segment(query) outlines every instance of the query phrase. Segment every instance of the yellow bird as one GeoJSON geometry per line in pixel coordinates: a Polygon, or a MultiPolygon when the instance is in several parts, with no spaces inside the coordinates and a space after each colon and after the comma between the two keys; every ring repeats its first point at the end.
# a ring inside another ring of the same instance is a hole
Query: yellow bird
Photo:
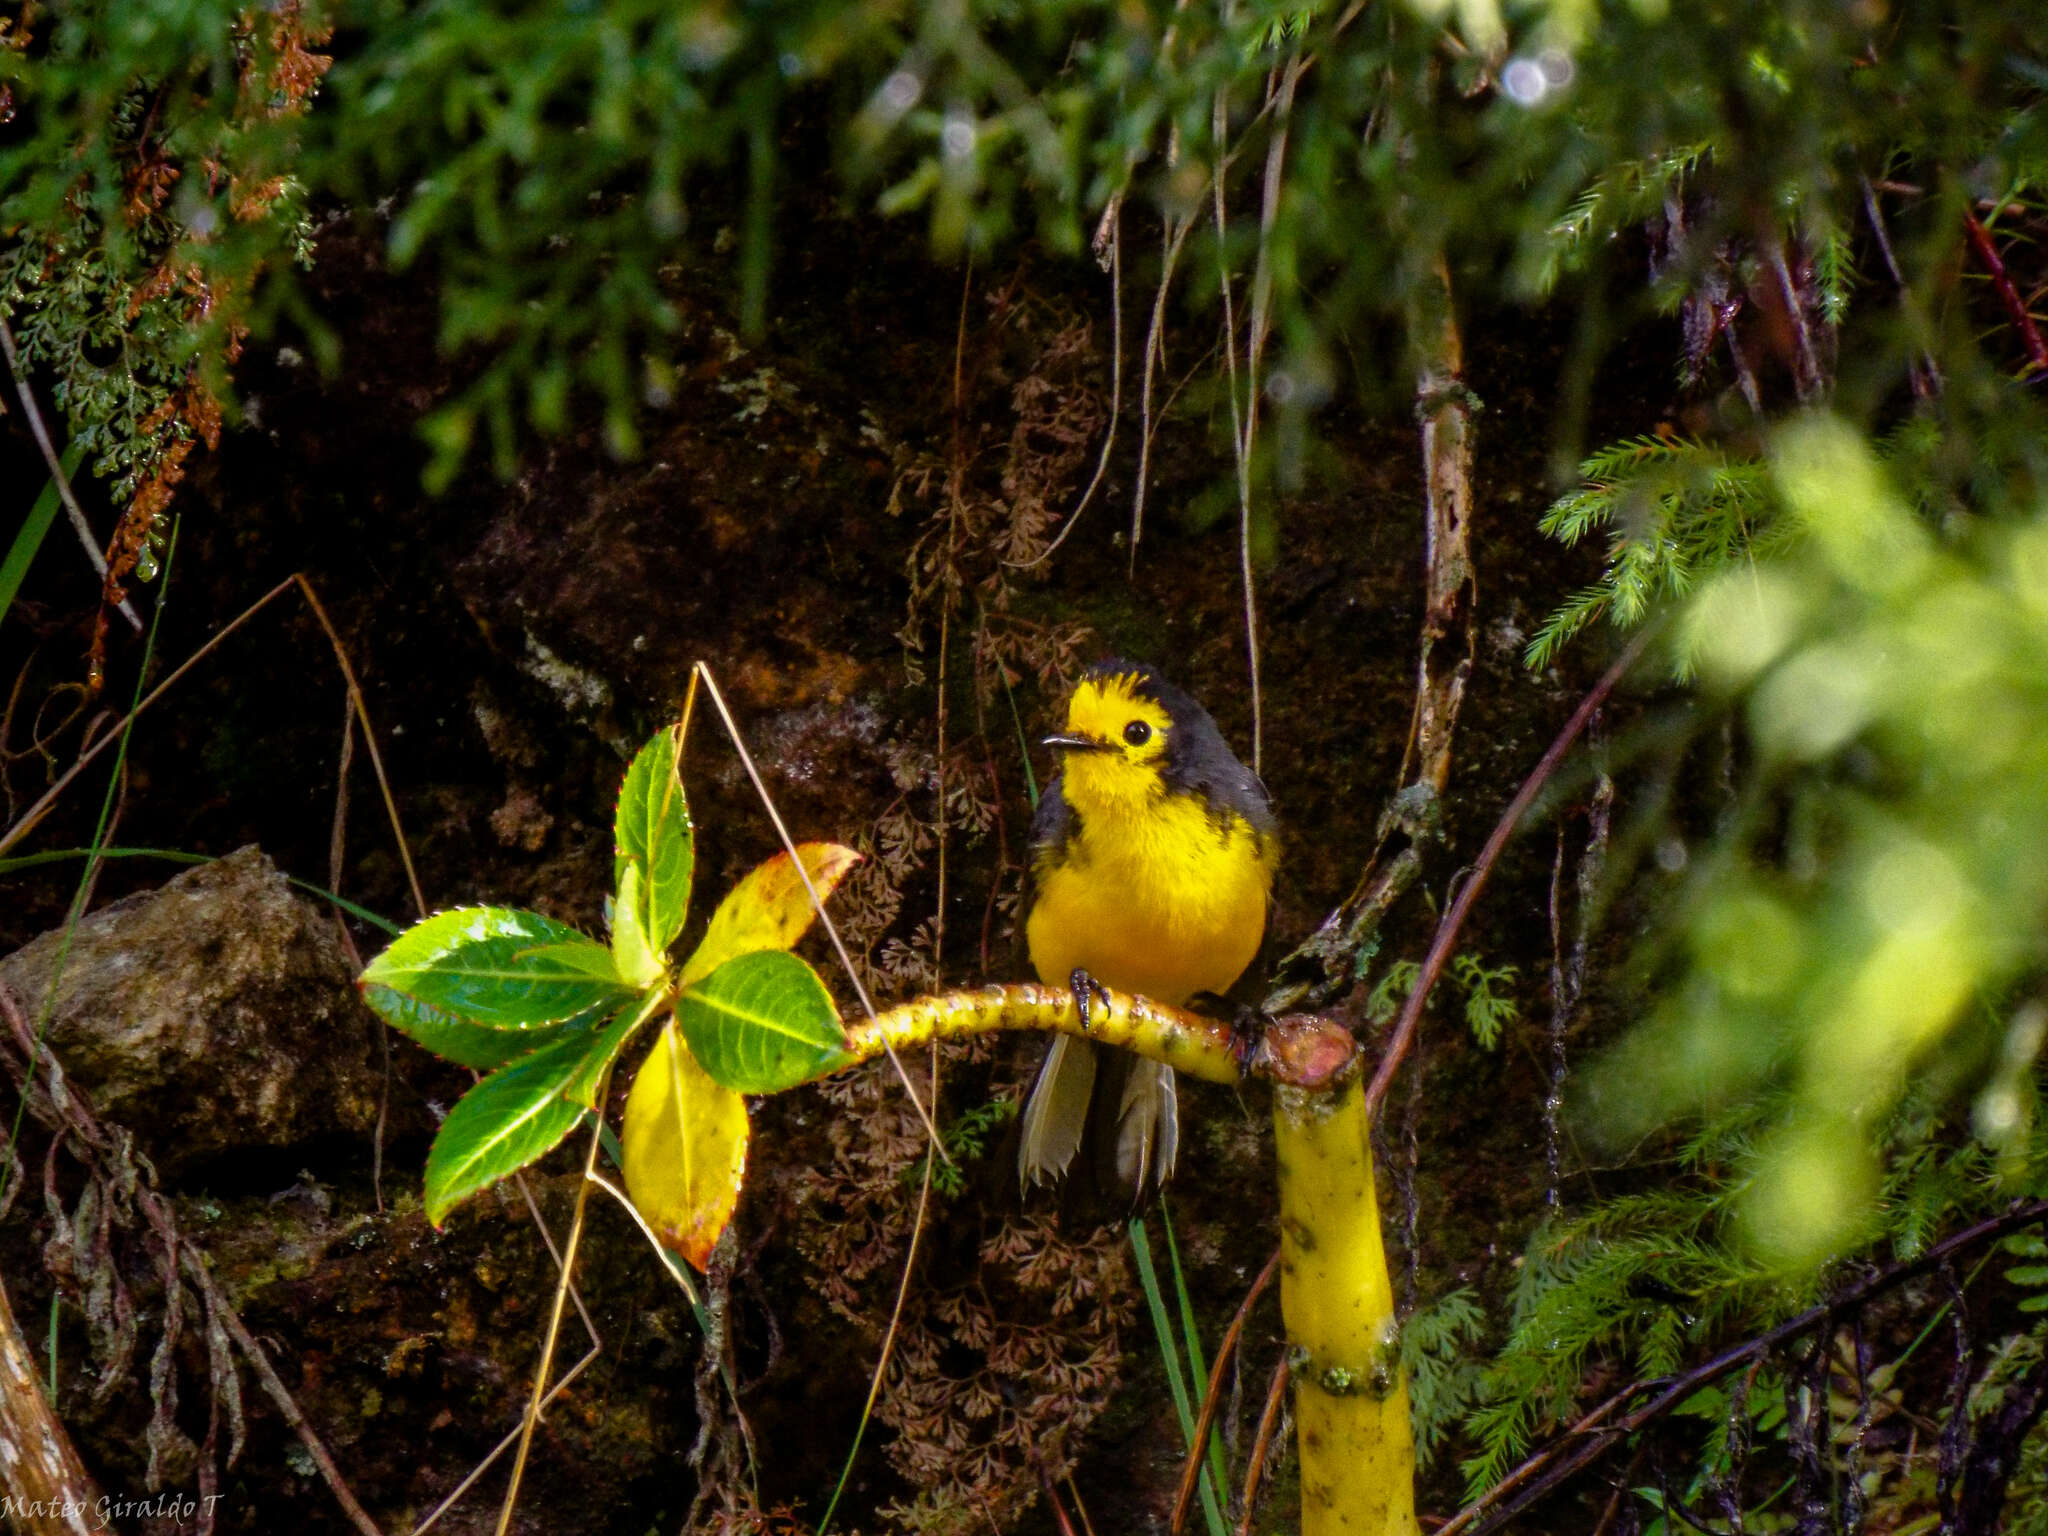
{"type": "MultiPolygon", "coordinates": [[[[1206,709],[1145,665],[1110,660],[1086,672],[1068,700],[1063,731],[1044,741],[1059,754],[1060,770],[1044,789],[1031,830],[1031,891],[1024,925],[1030,959],[1042,982],[1072,985],[1085,1025],[1091,988],[1105,986],[1175,1005],[1228,991],[1252,960],[1263,938],[1277,853],[1276,825],[1263,782],[1232,753],[1206,709]]],[[[1062,1176],[1079,1148],[1095,1101],[1100,1133],[1111,1137],[1115,1182],[1136,1201],[1171,1175],[1179,1138],[1174,1073],[1169,1067],[1130,1055],[1098,1071],[1098,1047],[1080,1038],[1060,1034],[1048,1050],[1024,1111],[1019,1162],[1025,1186],[1062,1176]]]]}

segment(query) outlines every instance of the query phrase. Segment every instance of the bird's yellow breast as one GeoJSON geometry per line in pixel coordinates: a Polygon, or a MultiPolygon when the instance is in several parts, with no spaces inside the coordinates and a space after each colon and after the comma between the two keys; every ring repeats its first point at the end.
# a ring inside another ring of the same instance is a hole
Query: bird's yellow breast
{"type": "Polygon", "coordinates": [[[1036,894],[1025,924],[1031,961],[1043,981],[1062,985],[1077,967],[1109,986],[1177,1005],[1200,992],[1225,993],[1249,965],[1263,937],[1272,875],[1274,847],[1238,815],[1214,813],[1199,796],[1156,791],[1143,797],[1103,796],[1098,803],[1075,805],[1074,831],[1058,846],[1042,852],[1034,868],[1036,894]]]}

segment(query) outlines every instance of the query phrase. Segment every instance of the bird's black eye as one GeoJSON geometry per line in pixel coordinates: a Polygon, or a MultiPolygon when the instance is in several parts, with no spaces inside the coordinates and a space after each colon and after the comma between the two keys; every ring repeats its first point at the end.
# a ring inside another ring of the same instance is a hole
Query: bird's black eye
{"type": "Polygon", "coordinates": [[[1124,727],[1123,734],[1124,740],[1132,746],[1142,746],[1150,740],[1152,733],[1150,725],[1145,720],[1132,720],[1124,727]]]}

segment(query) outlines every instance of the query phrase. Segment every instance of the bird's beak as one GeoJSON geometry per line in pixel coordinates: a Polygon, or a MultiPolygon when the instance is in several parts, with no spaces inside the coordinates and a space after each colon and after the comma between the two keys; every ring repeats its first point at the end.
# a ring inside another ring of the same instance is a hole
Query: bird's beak
{"type": "Polygon", "coordinates": [[[1089,751],[1096,752],[1112,750],[1109,744],[1090,737],[1078,735],[1053,735],[1042,739],[1042,745],[1060,751],[1089,751]]]}

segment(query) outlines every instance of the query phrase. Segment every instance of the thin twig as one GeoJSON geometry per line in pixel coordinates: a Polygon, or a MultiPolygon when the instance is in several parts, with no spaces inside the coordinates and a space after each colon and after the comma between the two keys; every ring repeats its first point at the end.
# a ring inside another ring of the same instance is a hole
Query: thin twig
{"type": "Polygon", "coordinates": [[[1247,1468],[1243,1496],[1243,1509],[1236,1536],[1248,1536],[1252,1528],[1253,1517],[1270,1447],[1275,1442],[1290,1372],[1287,1356],[1283,1354],[1272,1373],[1264,1406],[1256,1432],[1247,1468]]]}
{"type": "Polygon", "coordinates": [[[220,1291],[194,1244],[181,1238],[183,1266],[188,1276],[199,1286],[213,1312],[251,1366],[264,1390],[295,1433],[352,1525],[366,1536],[382,1536],[379,1527],[360,1506],[320,1439],[273,1368],[261,1346],[220,1291]]]}
{"type": "Polygon", "coordinates": [[[1052,1482],[1049,1472],[1041,1465],[1039,1472],[1042,1493],[1053,1516],[1060,1536],[1078,1536],[1058,1498],[1057,1491],[1052,1482]]]}
{"type": "MultiPolygon", "coordinates": [[[[126,1180],[135,1206],[168,1256],[180,1266],[197,1287],[209,1308],[248,1360],[264,1390],[296,1434],[349,1521],[364,1536],[382,1536],[378,1527],[361,1507],[308,1420],[215,1281],[199,1247],[180,1232],[171,1203],[158,1192],[134,1180],[132,1167],[126,1180]]],[[[69,1137],[82,1162],[99,1171],[112,1158],[125,1156],[122,1142],[99,1121],[86,1088],[67,1077],[57,1087],[59,1068],[53,1052],[38,1040],[13,992],[0,981],[0,1012],[25,1053],[23,1088],[25,1097],[33,1085],[36,1062],[47,1058],[53,1087],[47,1094],[51,1124],[69,1137]]],[[[118,1177],[118,1170],[106,1169],[107,1178],[118,1177]]]]}
{"type": "Polygon", "coordinates": [[[1789,264],[1783,239],[1776,239],[1771,245],[1770,262],[1792,326],[1796,347],[1795,388],[1801,404],[1809,403],[1824,388],[1825,380],[1822,365],[1815,348],[1803,301],[1789,264]]]}
{"type": "MultiPolygon", "coordinates": [[[[330,833],[328,890],[338,895],[342,888],[345,863],[346,829],[349,800],[348,783],[353,761],[356,719],[354,691],[345,689],[343,735],[338,757],[335,804],[330,833]]],[[[379,1021],[375,1028],[380,1058],[379,1094],[372,1149],[372,1191],[376,1210],[381,1214],[385,1209],[381,1191],[384,1145],[387,1132],[391,1075],[390,1031],[379,1021]]],[[[364,970],[364,961],[343,912],[337,907],[332,914],[338,937],[354,974],[364,970]]]]}
{"type": "Polygon", "coordinates": [[[1180,1536],[1196,1495],[1203,1464],[1202,1452],[1219,1408],[1224,1381],[1252,1307],[1276,1275],[1282,1252],[1277,1247],[1245,1296],[1218,1347],[1191,1440],[1169,1528],[1170,1536],[1180,1536]]]}
{"type": "MultiPolygon", "coordinates": [[[[1239,550],[1253,721],[1253,770],[1261,772],[1263,728],[1260,653],[1251,548],[1250,463],[1257,436],[1263,353],[1270,336],[1273,277],[1271,239],[1278,212],[1293,101],[1307,62],[1298,47],[1289,59],[1278,88],[1266,101],[1277,117],[1264,169],[1258,256],[1254,271],[1247,333],[1244,408],[1236,455],[1240,506],[1239,550]]],[[[1222,240],[1222,175],[1216,177],[1219,246],[1222,240]]],[[[1233,412],[1236,416],[1235,366],[1231,360],[1233,412]]],[[[1228,324],[1229,290],[1226,270],[1224,297],[1228,324]]]]}
{"type": "Polygon", "coordinates": [[[418,916],[425,919],[428,909],[401,825],[395,801],[377,743],[377,736],[368,715],[366,701],[345,648],[310,582],[303,574],[295,572],[291,580],[297,584],[330,642],[344,677],[365,737],[365,742],[396,838],[418,916]]]}
{"type": "Polygon", "coordinates": [[[1507,806],[1439,927],[1365,1095],[1368,1115],[1374,1115],[1412,1041],[1423,1008],[1456,943],[1465,920],[1505,846],[1529,808],[1598,709],[1638,659],[1657,630],[1654,625],[1641,630],[1583,700],[1507,806]]]}
{"type": "MultiPolygon", "coordinates": [[[[1874,186],[1868,176],[1860,176],[1865,212],[1883,260],[1899,294],[1900,306],[1917,337],[1924,336],[1925,330],[1911,292],[1893,248],[1874,186]]],[[[1942,380],[1938,363],[1923,345],[1918,362],[1909,363],[1909,377],[1916,399],[1930,399],[1939,394],[1942,380]]]]}
{"type": "Polygon", "coordinates": [[[1959,1252],[2048,1218],[2048,1199],[2017,1203],[1997,1216],[1986,1218],[1928,1248],[1920,1256],[1871,1273],[1834,1296],[1676,1376],[1636,1383],[1612,1397],[1597,1412],[1603,1416],[1620,1403],[1653,1390],[1654,1399],[1623,1417],[1596,1430],[1588,1430],[1592,1415],[1530,1457],[1492,1490],[1440,1527],[1434,1536],[1487,1536],[1613,1447],[1688,1400],[1704,1386],[1913,1278],[1948,1264],[1959,1252]],[[1523,1489],[1511,1502],[1504,1496],[1518,1487],[1523,1489]]]}
{"type": "Polygon", "coordinates": [[[81,755],[0,837],[0,854],[4,854],[31,830],[70,783],[107,747],[123,737],[126,727],[229,636],[273,600],[292,587],[297,577],[285,578],[204,643],[111,729],[81,755]]]}
{"type": "Polygon", "coordinates": [[[1027,561],[1004,562],[1018,569],[1032,569],[1050,558],[1068,538],[1105,478],[1120,421],[1123,365],[1122,276],[1120,211],[1122,202],[1120,194],[1110,200],[1097,235],[1098,248],[1106,244],[1112,295],[1112,376],[1108,426],[1093,476],[1079,501],[1065,519],[1059,531],[1042,552],[1027,561]]]}
{"type": "MultiPolygon", "coordinates": [[[[108,565],[87,517],[73,492],[20,360],[15,336],[4,315],[0,313],[0,348],[4,353],[33,436],[71,522],[96,572],[104,585],[108,576],[108,565]]],[[[142,633],[143,624],[131,602],[124,597],[117,607],[136,633],[142,633]]]]}
{"type": "MultiPolygon", "coordinates": [[[[725,727],[744,768],[784,846],[812,904],[814,913],[825,929],[866,1017],[873,1022],[877,1012],[834,920],[826,909],[813,881],[749,751],[728,706],[707,665],[700,661],[695,667],[725,727]]],[[[883,1048],[927,1132],[934,1152],[952,1166],[933,1116],[918,1095],[892,1045],[883,1040],[883,1048]]]]}
{"type": "MultiPolygon", "coordinates": [[[[923,1176],[911,1234],[895,1300],[854,1440],[839,1481],[819,1523],[819,1536],[823,1536],[849,1479],[859,1451],[861,1437],[873,1413],[898,1333],[915,1267],[918,1250],[925,1227],[935,1159],[929,1152],[925,1157],[923,1176]]],[[[936,1094],[937,1044],[932,1045],[935,1098],[936,1094]]]]}
{"type": "Polygon", "coordinates": [[[1130,568],[1134,572],[1149,488],[1151,454],[1157,423],[1153,407],[1154,379],[1164,356],[1165,312],[1174,272],[1186,240],[1195,223],[1193,212],[1171,221],[1165,235],[1161,277],[1155,293],[1143,354],[1140,405],[1140,447],[1130,534],[1130,568]]]}
{"type": "MultiPolygon", "coordinates": [[[[1255,599],[1249,537],[1251,510],[1249,455],[1253,430],[1249,405],[1241,405],[1233,291],[1229,260],[1227,217],[1224,178],[1220,172],[1210,180],[1216,234],[1226,376],[1232,428],[1233,457],[1239,504],[1239,544],[1253,721],[1253,773],[1262,771],[1262,724],[1255,599]]],[[[1227,108],[1225,90],[1219,87],[1212,101],[1212,132],[1220,159],[1227,136],[1227,108]]]]}
{"type": "Polygon", "coordinates": [[[1985,268],[2029,359],[2027,374],[2032,377],[2048,371],[2048,344],[2044,341],[2024,300],[2018,292],[1989,232],[1973,211],[1965,209],[1966,228],[1971,245],[1985,268]]]}
{"type": "Polygon", "coordinates": [[[1417,764],[1413,784],[1426,787],[1433,799],[1443,796],[1451,769],[1450,743],[1477,645],[1472,620],[1477,601],[1470,552],[1473,399],[1463,380],[1463,347],[1447,259],[1438,253],[1427,297],[1410,306],[1409,327],[1420,355],[1416,373],[1416,400],[1425,490],[1425,603],[1417,662],[1415,707],[1398,781],[1409,785],[1409,763],[1417,764]],[[1465,640],[1463,658],[1446,669],[1440,665],[1439,647],[1461,629],[1465,640]]]}

